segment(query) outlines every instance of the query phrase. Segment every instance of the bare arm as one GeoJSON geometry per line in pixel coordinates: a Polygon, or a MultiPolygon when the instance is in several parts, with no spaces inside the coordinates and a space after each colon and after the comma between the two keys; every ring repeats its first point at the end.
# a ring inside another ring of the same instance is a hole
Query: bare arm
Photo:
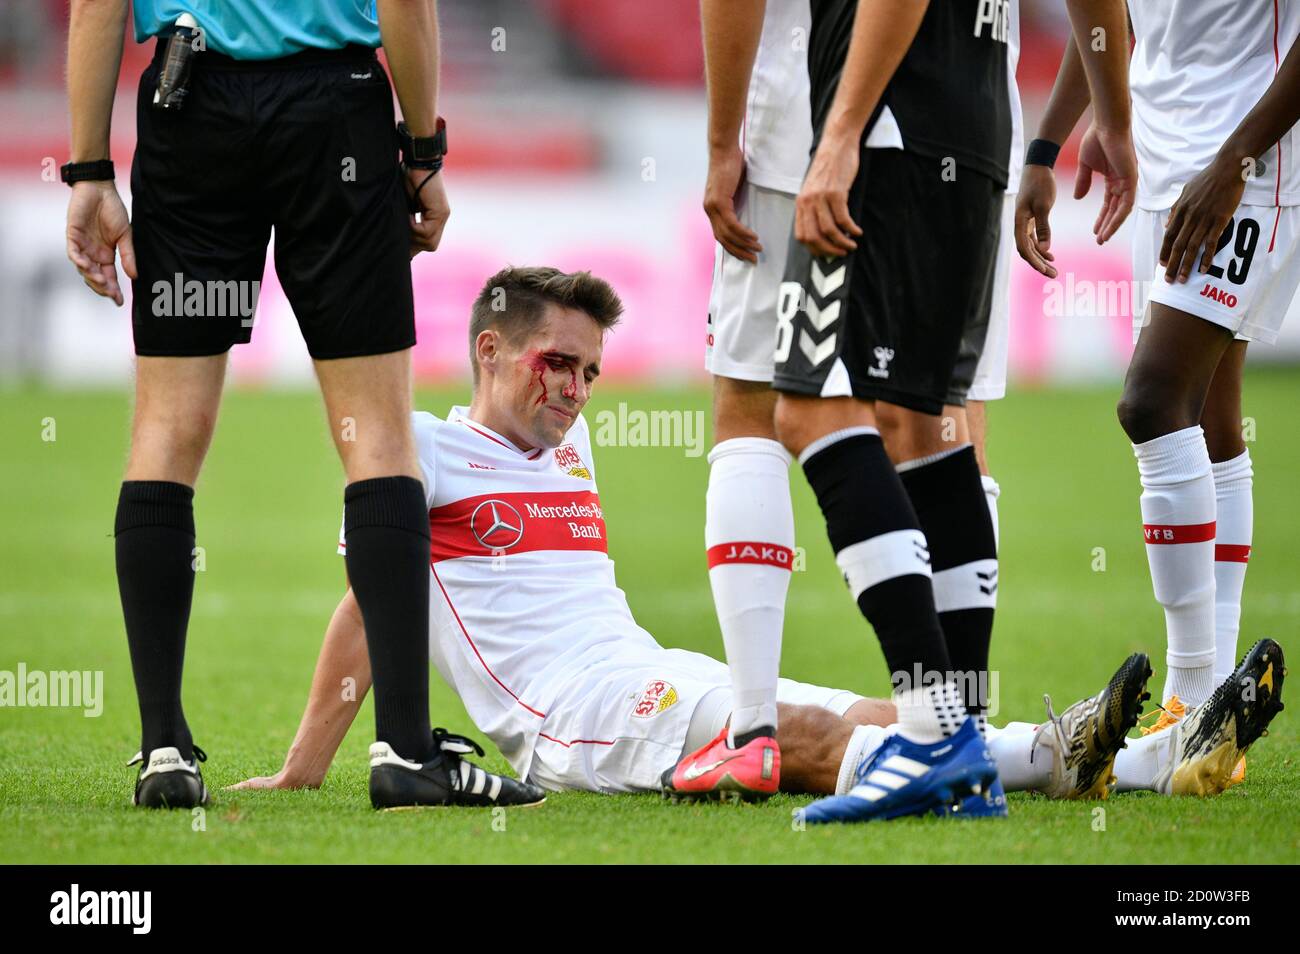
{"type": "MultiPolygon", "coordinates": [[[[1056,183],[1054,169],[1038,164],[1026,164],[1023,168],[1015,215],[1014,237],[1019,255],[1040,273],[1052,278],[1057,274],[1051,247],[1050,213],[1056,198],[1056,183]]],[[[1087,79],[1073,32],[1068,41],[1049,100],[1039,124],[1037,138],[1053,143],[1059,147],[1067,141],[1091,100],[1087,79]]]]}
{"type": "MultiPolygon", "coordinates": [[[[415,137],[430,137],[436,133],[438,110],[439,39],[436,0],[377,0],[377,10],[381,39],[404,120],[415,137]]],[[[421,170],[408,170],[408,193],[413,195],[419,187],[420,218],[411,217],[411,255],[436,250],[450,212],[441,172],[428,180],[429,172],[421,170]]]]}
{"type": "Polygon", "coordinates": [[[1199,259],[1199,271],[1206,274],[1212,265],[1217,242],[1241,202],[1247,178],[1255,172],[1255,159],[1270,148],[1300,120],[1300,43],[1294,43],[1265,93],[1227,139],[1210,165],[1187,183],[1171,211],[1160,251],[1160,263],[1166,267],[1165,280],[1185,282],[1199,259]]]}
{"type": "MultiPolygon", "coordinates": [[[[70,10],[67,68],[71,150],[70,161],[85,162],[110,158],[111,115],[121,60],[127,13],[127,0],[73,0],[70,10]]],[[[137,275],[128,215],[112,181],[89,181],[75,184],[67,215],[66,253],[91,289],[121,306],[124,300],[115,267],[116,255],[120,250],[124,270],[131,279],[137,275]]]]}
{"type": "Polygon", "coordinates": [[[1075,38],[1074,48],[1079,54],[1088,83],[1093,109],[1093,122],[1080,145],[1074,197],[1080,200],[1089,192],[1094,171],[1102,175],[1104,182],[1102,205],[1093,228],[1097,243],[1102,244],[1112,237],[1129,214],[1135,201],[1138,175],[1137,162],[1131,136],[1131,104],[1128,82],[1130,48],[1127,9],[1124,0],[1067,0],[1075,38]]]}
{"type": "Polygon", "coordinates": [[[1094,107],[1095,121],[1099,128],[1110,130],[1128,130],[1130,123],[1130,102],[1128,80],[1129,53],[1127,8],[1124,0],[1066,0],[1075,39],[1072,48],[1080,58],[1094,107]]]}
{"type": "Polygon", "coordinates": [[[1064,55],[1046,107],[1040,122],[1037,137],[1062,146],[1068,140],[1091,100],[1087,77],[1075,37],[1072,33],[1067,43],[1064,55]]]}
{"type": "Polygon", "coordinates": [[[74,0],[71,4],[68,38],[67,82],[71,123],[71,162],[82,162],[110,158],[109,148],[112,110],[123,51],[123,40],[127,16],[127,0],[74,0]]]}
{"type": "Polygon", "coordinates": [[[814,157],[796,203],[795,237],[817,255],[839,257],[856,248],[853,238],[863,232],[851,218],[847,203],[848,192],[858,169],[859,150],[864,128],[885,89],[916,36],[929,5],[929,0],[877,0],[858,3],[845,63],[814,157]]]}
{"type": "MultiPolygon", "coordinates": [[[[1110,0],[1090,5],[1105,7],[1100,37],[1092,34],[1093,25],[1084,17],[1087,54],[1081,52],[1077,33],[1071,33],[1048,104],[1040,123],[1037,137],[1060,146],[1066,142],[1092,99],[1090,83],[1108,90],[1103,107],[1108,110],[1109,121],[1123,126],[1104,129],[1098,120],[1089,128],[1080,147],[1074,195],[1079,200],[1089,192],[1094,171],[1101,173],[1106,182],[1106,193],[1093,230],[1099,244],[1112,237],[1131,210],[1136,194],[1137,166],[1131,139],[1127,77],[1129,25],[1125,14],[1118,34],[1110,0]],[[1113,74],[1117,63],[1122,63],[1125,74],[1122,80],[1113,74]],[[1123,35],[1122,43],[1112,43],[1108,38],[1123,35]],[[1119,106],[1113,99],[1122,94],[1124,102],[1119,106]]],[[[1015,210],[1014,237],[1019,255],[1049,279],[1058,276],[1051,247],[1050,213],[1056,198],[1055,172],[1045,165],[1025,165],[1015,210]]],[[[1071,0],[1072,20],[1078,6],[1090,6],[1071,0]]]]}
{"type": "Polygon", "coordinates": [[[765,0],[701,0],[701,18],[707,87],[709,164],[703,205],[716,239],[730,255],[754,263],[762,249],[756,234],[741,223],[736,215],[734,198],[744,177],[744,157],[738,141],[745,115],[750,79],[761,36],[766,4],[765,0]]]}
{"type": "Polygon", "coordinates": [[[312,681],[308,702],[297,732],[280,771],[274,776],[249,779],[231,787],[235,789],[320,787],[332,760],[362,704],[371,683],[371,675],[362,616],[350,587],[335,611],[327,629],[312,681]]]}

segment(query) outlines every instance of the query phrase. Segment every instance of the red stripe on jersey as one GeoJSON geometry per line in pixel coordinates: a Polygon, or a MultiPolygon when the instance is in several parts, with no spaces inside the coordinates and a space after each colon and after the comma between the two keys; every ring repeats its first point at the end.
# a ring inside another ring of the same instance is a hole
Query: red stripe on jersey
{"type": "Polygon", "coordinates": [[[545,718],[545,714],[523,702],[518,695],[503,683],[486,663],[473,640],[470,636],[439,577],[435,567],[431,564],[431,572],[456,620],[462,632],[478,660],[490,677],[522,707],[539,718],[545,718]]]}
{"type": "Polygon", "coordinates": [[[1201,543],[1214,540],[1216,533],[1216,523],[1212,521],[1207,523],[1195,525],[1143,525],[1144,535],[1146,544],[1174,544],[1201,543]]]}
{"type": "Polygon", "coordinates": [[[760,542],[729,542],[710,547],[707,551],[708,565],[710,569],[720,565],[733,564],[756,564],[769,565],[788,570],[792,568],[793,550],[780,545],[760,542]]]}
{"type": "Polygon", "coordinates": [[[555,550],[607,552],[606,528],[597,493],[592,492],[556,491],[552,492],[516,492],[477,495],[430,510],[431,558],[432,562],[470,556],[502,556],[516,553],[555,550]]]}
{"type": "Polygon", "coordinates": [[[1230,562],[1247,563],[1252,549],[1250,545],[1238,545],[1216,544],[1215,549],[1215,562],[1230,562]]]}
{"type": "MultiPolygon", "coordinates": [[[[483,430],[469,423],[463,418],[459,418],[460,423],[464,424],[476,433],[500,445],[518,453],[525,454],[530,453],[532,449],[521,450],[518,448],[497,438],[483,430]]],[[[541,453],[544,448],[538,448],[536,453],[528,459],[536,459],[541,453]]]]}

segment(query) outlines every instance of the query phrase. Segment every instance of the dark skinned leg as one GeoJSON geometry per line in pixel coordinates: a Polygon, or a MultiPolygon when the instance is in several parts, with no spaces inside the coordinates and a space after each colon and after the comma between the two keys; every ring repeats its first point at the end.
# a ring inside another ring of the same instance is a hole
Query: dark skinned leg
{"type": "Polygon", "coordinates": [[[1246,355],[1247,342],[1234,340],[1225,351],[1214,374],[1202,414],[1201,423],[1204,430],[1211,461],[1217,463],[1234,459],[1245,451],[1242,429],[1241,401],[1243,368],[1246,355]]]}
{"type": "Polygon", "coordinates": [[[1232,342],[1232,334],[1224,328],[1153,301],[1150,306],[1151,320],[1140,336],[1129,367],[1117,411],[1121,425],[1133,443],[1139,444],[1200,423],[1216,370],[1232,342]]]}

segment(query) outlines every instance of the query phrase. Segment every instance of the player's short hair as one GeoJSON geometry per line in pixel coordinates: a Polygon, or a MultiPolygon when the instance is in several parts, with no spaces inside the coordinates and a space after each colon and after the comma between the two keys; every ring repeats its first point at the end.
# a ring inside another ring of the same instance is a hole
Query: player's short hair
{"type": "Polygon", "coordinates": [[[514,344],[541,325],[548,303],[586,312],[604,331],[614,326],[623,312],[623,303],[610,284],[587,271],[565,272],[550,266],[515,267],[507,266],[489,278],[472,305],[469,332],[469,348],[474,381],[478,381],[479,369],[476,357],[476,341],[482,331],[494,328],[514,344]]]}

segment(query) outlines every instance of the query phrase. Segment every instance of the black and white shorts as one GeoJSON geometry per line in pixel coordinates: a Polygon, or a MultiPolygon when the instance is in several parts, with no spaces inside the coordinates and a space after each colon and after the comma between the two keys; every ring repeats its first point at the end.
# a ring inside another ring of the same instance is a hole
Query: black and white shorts
{"type": "Polygon", "coordinates": [[[945,404],[964,405],[983,348],[991,304],[1005,188],[973,170],[898,149],[862,149],[859,172],[849,194],[849,212],[863,231],[852,254],[837,258],[817,258],[792,238],[778,304],[775,389],[789,393],[883,401],[936,416],[945,404]]]}

